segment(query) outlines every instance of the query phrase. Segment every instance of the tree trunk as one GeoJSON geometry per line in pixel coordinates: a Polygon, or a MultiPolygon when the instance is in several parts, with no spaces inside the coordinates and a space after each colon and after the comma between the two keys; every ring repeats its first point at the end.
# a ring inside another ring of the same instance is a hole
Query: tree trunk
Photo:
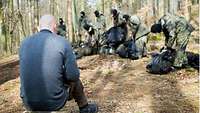
{"type": "Polygon", "coordinates": [[[164,0],[164,13],[166,14],[168,11],[168,0],[164,0]]]}
{"type": "Polygon", "coordinates": [[[104,15],[104,6],[105,8],[104,3],[105,3],[104,0],[102,0],[102,12],[104,15]]]}
{"type": "Polygon", "coordinates": [[[67,0],[67,24],[68,22],[67,26],[68,25],[69,39],[71,42],[72,40],[72,0],[67,0]]]}
{"type": "Polygon", "coordinates": [[[76,37],[79,37],[75,35],[77,34],[74,33],[78,31],[78,20],[77,9],[76,5],[77,7],[77,0],[73,0],[72,3],[72,11],[73,9],[72,14],[72,18],[73,22],[72,20],[73,24],[72,35],[72,42],[76,42],[76,37]]]}

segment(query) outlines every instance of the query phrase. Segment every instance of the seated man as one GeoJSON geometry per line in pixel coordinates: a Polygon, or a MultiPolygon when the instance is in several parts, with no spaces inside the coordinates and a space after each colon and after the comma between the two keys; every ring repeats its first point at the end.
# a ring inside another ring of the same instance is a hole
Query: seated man
{"type": "Polygon", "coordinates": [[[134,15],[135,16],[131,16],[128,20],[128,24],[130,28],[131,32],[131,38],[129,39],[127,39],[126,43],[125,43],[121,45],[120,46],[117,51],[118,55],[125,58],[137,59],[143,57],[147,55],[147,46],[146,48],[148,33],[149,35],[149,30],[142,24],[140,19],[139,17],[134,15]]]}
{"type": "Polygon", "coordinates": [[[28,110],[33,111],[56,111],[62,108],[66,104],[67,100],[74,99],[78,105],[81,113],[97,113],[97,104],[89,104],[83,90],[83,86],[79,78],[80,76],[79,69],[78,69],[75,57],[72,51],[72,48],[69,42],[62,37],[56,34],[56,21],[54,17],[50,15],[43,15],[40,20],[40,32],[33,35],[25,39],[22,43],[20,50],[20,75],[21,91],[20,95],[25,106],[28,110]]]}

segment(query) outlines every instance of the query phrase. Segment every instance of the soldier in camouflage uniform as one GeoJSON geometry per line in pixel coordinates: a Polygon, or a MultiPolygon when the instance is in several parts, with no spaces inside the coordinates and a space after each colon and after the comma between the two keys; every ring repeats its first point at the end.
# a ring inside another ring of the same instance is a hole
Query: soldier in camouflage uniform
{"type": "Polygon", "coordinates": [[[166,48],[174,49],[176,51],[175,58],[173,64],[174,67],[179,68],[180,68],[188,64],[188,60],[185,52],[187,44],[188,44],[189,38],[191,33],[194,29],[191,25],[184,17],[177,16],[175,15],[167,14],[165,15],[159,19],[159,21],[151,27],[151,32],[154,33],[159,33],[163,31],[163,32],[165,36],[165,44],[166,48]]]}
{"type": "Polygon", "coordinates": [[[106,27],[106,19],[104,15],[102,14],[97,10],[94,12],[96,19],[96,21],[94,26],[95,32],[95,36],[97,40],[97,46],[98,52],[100,47],[100,46],[104,45],[103,44],[104,37],[103,36],[104,31],[105,33],[106,27]]]}
{"type": "Polygon", "coordinates": [[[57,30],[57,34],[62,36],[65,37],[66,37],[66,24],[65,26],[64,22],[62,18],[59,18],[59,24],[57,30]]]}
{"type": "Polygon", "coordinates": [[[126,43],[125,43],[118,48],[117,53],[122,57],[128,58],[126,57],[128,57],[132,59],[137,59],[143,57],[147,55],[147,46],[146,48],[147,40],[147,35],[149,34],[149,30],[142,24],[140,19],[139,17],[134,15],[135,16],[131,16],[128,20],[128,24],[130,28],[131,33],[131,37],[128,39],[127,39],[126,43]]]}
{"type": "Polygon", "coordinates": [[[84,35],[84,39],[83,44],[78,44],[82,47],[76,49],[75,52],[78,57],[79,58],[83,56],[95,54],[97,53],[97,40],[95,36],[95,30],[91,22],[88,20],[86,14],[85,16],[85,12],[81,11],[80,14],[79,23],[79,27],[78,31],[79,37],[80,37],[79,42],[82,42],[82,38],[83,34],[85,34],[87,35],[84,35]]]}
{"type": "MultiPolygon", "coordinates": [[[[87,34],[84,36],[84,42],[87,43],[92,43],[90,42],[94,39],[91,38],[94,38],[95,32],[94,26],[92,24],[88,19],[86,15],[85,16],[85,12],[81,11],[80,14],[79,23],[79,27],[78,32],[81,37],[82,37],[83,34],[87,34]],[[86,33],[83,33],[84,32],[86,33]]],[[[81,41],[83,40],[81,39],[80,39],[81,41]]]]}
{"type": "Polygon", "coordinates": [[[96,33],[99,38],[105,31],[106,29],[106,19],[104,15],[98,12],[100,11],[96,10],[94,13],[96,17],[96,19],[95,28],[97,33],[96,33]]]}

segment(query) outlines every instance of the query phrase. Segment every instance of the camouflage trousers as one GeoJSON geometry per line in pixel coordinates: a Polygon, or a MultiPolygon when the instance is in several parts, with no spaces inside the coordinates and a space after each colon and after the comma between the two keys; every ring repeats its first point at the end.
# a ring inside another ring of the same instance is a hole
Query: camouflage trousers
{"type": "Polygon", "coordinates": [[[95,36],[98,42],[98,46],[103,46],[105,43],[105,36],[104,38],[103,34],[105,31],[101,29],[97,30],[96,31],[95,36]]]}
{"type": "Polygon", "coordinates": [[[147,55],[147,45],[146,47],[147,41],[147,36],[144,36],[142,37],[137,40],[136,41],[135,43],[137,48],[139,57],[142,57],[147,55]]]}
{"type": "Polygon", "coordinates": [[[176,53],[175,60],[173,64],[174,67],[181,68],[183,66],[188,64],[188,61],[187,56],[185,52],[187,45],[189,41],[189,37],[191,33],[186,31],[178,33],[176,39],[177,37],[176,42],[176,53]]]}

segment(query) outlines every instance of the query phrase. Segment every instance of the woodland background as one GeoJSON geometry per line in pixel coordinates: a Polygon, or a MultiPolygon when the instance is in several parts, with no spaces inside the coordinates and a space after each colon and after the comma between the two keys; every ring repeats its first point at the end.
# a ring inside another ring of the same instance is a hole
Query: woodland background
{"type": "MultiPolygon", "coordinates": [[[[57,20],[61,17],[63,18],[67,27],[67,34],[66,38],[73,43],[77,41],[76,33],[79,26],[78,25],[79,12],[84,10],[91,21],[95,23],[95,17],[93,13],[96,9],[100,10],[106,17],[107,25],[107,29],[112,26],[110,11],[111,8],[116,8],[125,13],[138,15],[149,29],[155,21],[166,13],[172,13],[184,16],[193,26],[195,30],[191,35],[191,37],[187,47],[187,51],[199,53],[199,0],[0,0],[0,113],[21,113],[26,111],[22,103],[20,96],[19,61],[18,54],[19,46],[23,39],[31,34],[38,32],[38,26],[40,17],[45,14],[51,14],[55,16],[57,20]]],[[[165,75],[156,75],[146,72],[146,66],[151,59],[150,55],[139,60],[124,59],[111,55],[93,55],[77,60],[81,75],[81,79],[83,83],[84,89],[89,101],[93,101],[97,103],[99,107],[99,113],[199,113],[199,71],[192,68],[188,68],[175,71],[165,75]]],[[[164,38],[162,35],[158,35],[155,39],[150,34],[148,45],[147,45],[149,53],[159,51],[164,44],[164,38]]],[[[70,101],[57,113],[79,113],[78,107],[74,101],[70,101]]]]}
{"type": "Polygon", "coordinates": [[[194,37],[200,37],[198,32],[199,28],[199,16],[198,18],[199,10],[199,0],[0,0],[0,57],[15,54],[18,52],[19,46],[21,41],[26,37],[38,31],[39,18],[44,14],[50,14],[54,15],[57,19],[61,17],[63,18],[67,27],[67,38],[72,42],[76,42],[77,37],[76,32],[78,28],[78,20],[80,11],[85,11],[91,21],[94,22],[95,20],[93,12],[97,9],[101,11],[106,17],[108,29],[111,25],[110,10],[112,8],[116,8],[120,10],[125,13],[131,14],[136,14],[142,18],[143,22],[149,27],[157,19],[166,13],[172,13],[185,16],[190,23],[195,27],[197,32],[194,37]]]}

